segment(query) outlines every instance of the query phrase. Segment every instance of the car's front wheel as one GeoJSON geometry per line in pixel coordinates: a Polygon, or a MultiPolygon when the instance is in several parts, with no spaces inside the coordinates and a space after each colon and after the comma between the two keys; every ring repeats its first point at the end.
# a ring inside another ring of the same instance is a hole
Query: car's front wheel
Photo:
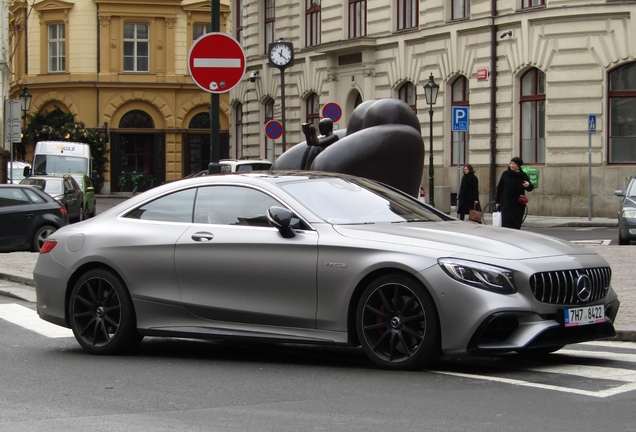
{"type": "Polygon", "coordinates": [[[119,276],[110,270],[102,269],[92,269],[83,274],[76,283],[70,297],[69,308],[70,324],[76,339],[85,350],[94,354],[116,354],[131,351],[141,342],[142,337],[138,335],[136,328],[136,319],[132,301],[124,283],[119,276]]]}
{"type": "Polygon", "coordinates": [[[621,245],[630,245],[630,243],[631,243],[629,239],[625,239],[621,234],[620,230],[619,228],[618,237],[618,244],[621,245]]]}
{"type": "Polygon", "coordinates": [[[44,225],[37,230],[34,234],[32,245],[32,252],[39,252],[49,236],[55,232],[56,228],[52,226],[48,225],[44,225]]]}
{"type": "Polygon", "coordinates": [[[381,277],[372,282],[363,293],[357,307],[356,324],[358,337],[364,351],[373,362],[383,368],[397,370],[409,370],[420,369],[436,362],[441,355],[439,320],[435,306],[431,296],[417,281],[405,275],[397,274],[389,274],[381,277]]]}

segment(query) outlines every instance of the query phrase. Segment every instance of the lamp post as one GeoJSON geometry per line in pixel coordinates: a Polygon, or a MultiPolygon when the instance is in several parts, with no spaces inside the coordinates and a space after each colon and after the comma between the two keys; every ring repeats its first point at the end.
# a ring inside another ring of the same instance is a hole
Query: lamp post
{"type": "Polygon", "coordinates": [[[433,106],[436,102],[439,88],[439,85],[435,83],[433,75],[431,72],[428,82],[424,86],[425,95],[426,101],[430,108],[429,111],[430,137],[429,160],[429,192],[430,198],[429,203],[431,206],[435,206],[434,201],[434,168],[433,145],[433,106]]]}
{"type": "Polygon", "coordinates": [[[23,127],[26,128],[26,114],[30,109],[31,102],[32,100],[32,95],[28,92],[28,88],[25,84],[23,91],[19,96],[21,105],[21,109],[23,114],[22,117],[24,121],[23,127]]]}

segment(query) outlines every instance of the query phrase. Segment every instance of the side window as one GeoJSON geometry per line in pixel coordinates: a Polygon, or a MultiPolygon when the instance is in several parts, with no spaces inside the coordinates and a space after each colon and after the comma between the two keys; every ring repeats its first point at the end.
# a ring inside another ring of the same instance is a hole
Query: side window
{"type": "Polygon", "coordinates": [[[125,216],[126,218],[146,220],[187,223],[192,223],[192,218],[196,189],[188,189],[167,195],[145,204],[137,208],[125,216]]]}
{"type": "Polygon", "coordinates": [[[212,186],[200,188],[196,198],[194,223],[202,223],[266,227],[270,227],[266,215],[269,208],[274,205],[281,206],[279,202],[263,192],[246,187],[228,186],[212,186]]]}
{"type": "Polygon", "coordinates": [[[29,201],[25,194],[19,189],[5,188],[0,188],[0,207],[12,206],[29,204],[29,201]]]}
{"type": "Polygon", "coordinates": [[[24,191],[29,198],[33,203],[46,203],[46,200],[36,193],[31,190],[25,189],[24,191]]]}

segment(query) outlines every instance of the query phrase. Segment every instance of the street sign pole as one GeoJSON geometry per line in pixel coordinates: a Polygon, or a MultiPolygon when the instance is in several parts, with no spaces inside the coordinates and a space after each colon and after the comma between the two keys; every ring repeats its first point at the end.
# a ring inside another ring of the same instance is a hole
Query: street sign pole
{"type": "MultiPolygon", "coordinates": [[[[460,134],[469,132],[469,106],[452,106],[452,132],[456,132],[460,134]]],[[[464,152],[459,150],[461,141],[459,138],[457,141],[457,185],[456,206],[459,211],[459,196],[461,181],[461,166],[466,163],[464,152]]]]}
{"type": "MultiPolygon", "coordinates": [[[[219,163],[220,155],[220,123],[219,119],[220,111],[220,98],[218,93],[211,93],[210,106],[210,161],[208,167],[208,173],[212,174],[221,173],[221,168],[219,163]]],[[[220,32],[220,0],[211,0],[211,32],[213,33],[220,32]]]]}
{"type": "Polygon", "coordinates": [[[588,117],[588,220],[591,221],[592,215],[592,172],[591,165],[592,151],[591,140],[592,134],[596,133],[596,114],[589,114],[588,117]]]}

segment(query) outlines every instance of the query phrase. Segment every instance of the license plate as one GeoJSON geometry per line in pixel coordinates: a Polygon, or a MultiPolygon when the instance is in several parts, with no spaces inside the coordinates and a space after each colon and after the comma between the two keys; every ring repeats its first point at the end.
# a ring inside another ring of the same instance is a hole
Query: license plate
{"type": "Polygon", "coordinates": [[[587,307],[564,309],[564,323],[566,327],[587,325],[605,322],[606,320],[604,312],[604,305],[598,305],[596,306],[591,306],[587,307]]]}

